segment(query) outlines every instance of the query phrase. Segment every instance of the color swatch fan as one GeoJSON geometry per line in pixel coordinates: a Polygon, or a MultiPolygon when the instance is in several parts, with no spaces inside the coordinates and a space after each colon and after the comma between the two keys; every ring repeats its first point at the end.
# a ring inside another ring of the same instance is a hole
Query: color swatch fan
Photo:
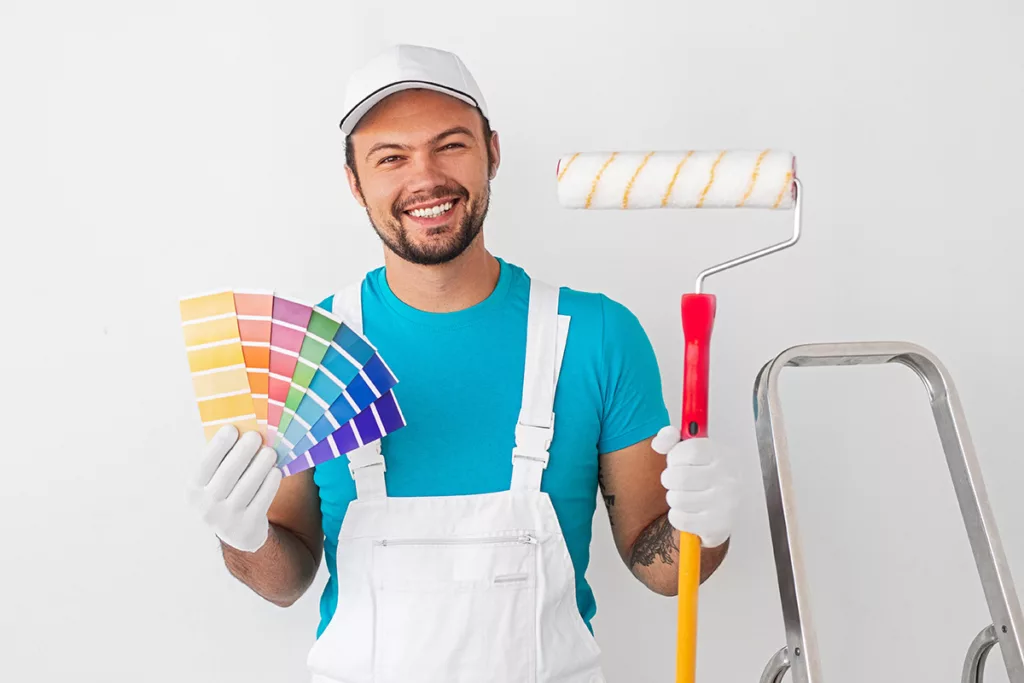
{"type": "Polygon", "coordinates": [[[277,465],[288,476],[344,455],[358,447],[376,441],[407,424],[391,389],[399,382],[370,342],[330,311],[269,292],[230,291],[181,299],[181,316],[197,400],[207,440],[224,424],[234,423],[240,431],[256,429],[278,454],[277,465]]]}

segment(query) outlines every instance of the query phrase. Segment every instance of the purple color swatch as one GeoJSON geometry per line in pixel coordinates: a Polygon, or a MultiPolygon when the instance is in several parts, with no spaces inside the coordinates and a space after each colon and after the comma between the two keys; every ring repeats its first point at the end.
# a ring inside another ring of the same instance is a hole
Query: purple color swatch
{"type": "Polygon", "coordinates": [[[362,444],[371,443],[405,426],[406,423],[393,392],[388,391],[352,419],[342,425],[325,439],[312,446],[307,452],[281,467],[284,476],[292,475],[328,461],[344,456],[362,444]]]}

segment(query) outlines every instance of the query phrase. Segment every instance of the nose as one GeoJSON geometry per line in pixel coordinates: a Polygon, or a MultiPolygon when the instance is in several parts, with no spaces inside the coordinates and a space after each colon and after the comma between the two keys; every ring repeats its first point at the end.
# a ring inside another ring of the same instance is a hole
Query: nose
{"type": "Polygon", "coordinates": [[[430,152],[422,152],[414,155],[405,189],[408,194],[412,195],[431,192],[437,187],[446,184],[446,177],[437,161],[430,152]]]}

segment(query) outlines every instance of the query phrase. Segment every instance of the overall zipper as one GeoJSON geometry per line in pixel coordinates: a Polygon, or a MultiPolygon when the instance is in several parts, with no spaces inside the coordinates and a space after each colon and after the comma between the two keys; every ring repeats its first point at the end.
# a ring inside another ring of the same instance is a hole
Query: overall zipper
{"type": "Polygon", "coordinates": [[[537,544],[537,538],[530,534],[521,534],[517,536],[500,537],[466,538],[428,539],[383,539],[375,542],[375,544],[383,547],[394,546],[425,545],[470,545],[493,544],[537,544]]]}

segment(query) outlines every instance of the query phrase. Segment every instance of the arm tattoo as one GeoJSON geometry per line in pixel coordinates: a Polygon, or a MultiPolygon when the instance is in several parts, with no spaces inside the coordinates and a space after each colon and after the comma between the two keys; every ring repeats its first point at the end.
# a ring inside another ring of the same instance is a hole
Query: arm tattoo
{"type": "Polygon", "coordinates": [[[630,558],[630,566],[634,567],[638,565],[648,567],[658,560],[667,565],[674,564],[673,555],[678,553],[678,545],[675,541],[674,530],[666,516],[662,516],[646,528],[638,537],[634,543],[630,558]]]}

